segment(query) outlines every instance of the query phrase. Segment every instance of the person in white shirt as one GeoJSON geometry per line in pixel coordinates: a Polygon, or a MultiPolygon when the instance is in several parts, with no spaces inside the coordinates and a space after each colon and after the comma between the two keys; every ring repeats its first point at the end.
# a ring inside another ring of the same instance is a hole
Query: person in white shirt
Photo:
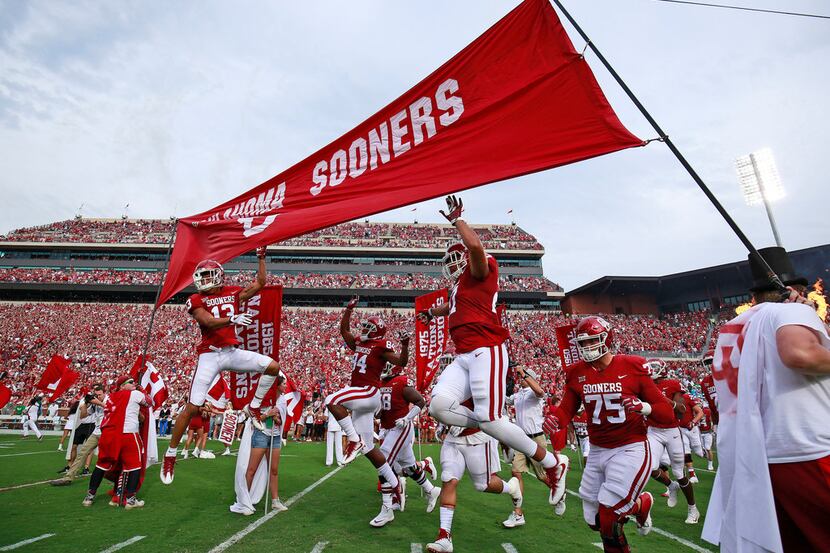
{"type": "Polygon", "coordinates": [[[23,432],[22,439],[28,438],[29,432],[30,430],[34,432],[38,440],[42,440],[43,436],[36,424],[39,415],[40,405],[37,397],[33,397],[26,408],[23,413],[23,432]]]}
{"type": "Polygon", "coordinates": [[[784,248],[766,248],[758,251],[788,287],[789,295],[783,300],[781,291],[769,283],[765,269],[754,255],[749,256],[755,283],[752,291],[755,305],[721,327],[712,369],[718,399],[719,422],[717,439],[720,463],[704,527],[703,539],[720,545],[723,552],[785,552],[827,551],[830,544],[830,446],[830,338],[827,325],[817,316],[813,303],[804,296],[807,280],[796,276],[784,248]]]}
{"type": "Polygon", "coordinates": [[[328,417],[326,439],[326,453],[325,466],[331,466],[336,459],[338,465],[343,465],[343,433],[341,428],[333,414],[329,410],[328,417]]]}
{"type": "Polygon", "coordinates": [[[59,430],[59,425],[60,419],[58,413],[59,408],[57,402],[50,402],[48,410],[48,417],[53,426],[53,430],[59,430]]]}
{"type": "Polygon", "coordinates": [[[49,482],[54,486],[63,486],[70,485],[76,477],[90,473],[88,469],[92,455],[98,446],[101,434],[101,430],[100,426],[104,416],[104,409],[106,398],[102,383],[97,383],[92,386],[92,391],[84,400],[86,413],[91,413],[94,419],[94,430],[86,441],[82,444],[74,461],[64,477],[49,482]]]}

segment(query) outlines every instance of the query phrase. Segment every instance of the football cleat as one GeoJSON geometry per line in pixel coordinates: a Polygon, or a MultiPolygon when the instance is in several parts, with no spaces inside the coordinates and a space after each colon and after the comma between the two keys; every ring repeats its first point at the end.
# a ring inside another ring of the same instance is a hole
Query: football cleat
{"type": "Polygon", "coordinates": [[[343,454],[343,464],[347,464],[352,462],[361,452],[365,445],[362,439],[358,439],[358,441],[348,441],[347,445],[343,454]]]}
{"type": "Polygon", "coordinates": [[[453,547],[451,534],[441,528],[437,537],[434,542],[427,544],[427,551],[430,553],[453,553],[453,547]]]}
{"type": "Polygon", "coordinates": [[[554,505],[554,511],[555,515],[559,516],[563,516],[566,511],[566,499],[563,495],[563,498],[559,502],[554,505]]]}
{"type": "Polygon", "coordinates": [[[174,471],[176,460],[176,455],[171,455],[169,456],[165,455],[163,461],[160,473],[160,476],[162,483],[168,485],[172,483],[174,478],[174,471]]]}
{"type": "Polygon", "coordinates": [[[82,502],[82,506],[86,507],[90,507],[93,503],[95,498],[94,494],[88,493],[87,494],[82,502]]]}
{"type": "Polygon", "coordinates": [[[523,497],[521,487],[518,478],[513,477],[508,481],[506,483],[506,487],[512,499],[514,508],[521,508],[523,501],[523,497]]]}
{"type": "Polygon", "coordinates": [[[141,508],[144,506],[145,502],[139,499],[135,496],[130,496],[126,501],[125,505],[125,509],[128,510],[137,508],[141,508]]]}
{"type": "Polygon", "coordinates": [[[513,528],[518,526],[522,526],[526,523],[523,514],[517,514],[514,510],[506,520],[502,523],[504,527],[509,528],[513,528]]]}
{"type": "Polygon", "coordinates": [[[427,505],[426,512],[431,513],[434,509],[440,497],[441,491],[440,487],[435,486],[431,492],[427,496],[427,505]]]}
{"type": "Polygon", "coordinates": [[[698,524],[700,517],[700,513],[695,505],[690,505],[688,508],[688,512],[687,517],[685,521],[686,524],[698,524]]]}
{"type": "Polygon", "coordinates": [[[375,518],[370,521],[370,525],[374,527],[382,527],[389,523],[393,521],[395,517],[392,508],[383,505],[379,514],[375,518]]]}
{"type": "Polygon", "coordinates": [[[676,481],[672,481],[669,486],[667,492],[668,493],[667,500],[667,506],[670,508],[674,508],[677,504],[677,493],[681,485],[676,481]]]}
{"type": "Polygon", "coordinates": [[[251,422],[254,427],[262,432],[265,431],[265,426],[262,420],[260,407],[253,407],[249,404],[243,408],[243,412],[250,418],[251,422]]]}
{"type": "Polygon", "coordinates": [[[566,491],[566,477],[569,466],[569,458],[564,455],[556,455],[557,460],[557,464],[549,469],[545,469],[548,479],[548,484],[551,490],[549,497],[549,504],[556,506],[564,498],[566,491]],[[550,479],[552,473],[555,475],[553,480],[550,479]]]}
{"type": "Polygon", "coordinates": [[[652,521],[650,513],[653,503],[653,497],[651,493],[645,492],[640,495],[640,507],[639,511],[635,516],[637,527],[637,532],[641,535],[646,535],[652,530],[652,521]]]}
{"type": "Polygon", "coordinates": [[[423,470],[429,474],[431,480],[435,480],[437,477],[437,470],[433,461],[429,456],[423,459],[423,470]]]}

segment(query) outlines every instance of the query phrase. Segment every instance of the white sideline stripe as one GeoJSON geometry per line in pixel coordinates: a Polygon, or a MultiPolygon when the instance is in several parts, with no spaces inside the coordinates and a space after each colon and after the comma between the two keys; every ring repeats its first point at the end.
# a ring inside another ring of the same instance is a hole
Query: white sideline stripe
{"type": "MultiPolygon", "coordinates": [[[[652,526],[652,530],[651,531],[673,540],[674,540],[699,553],[713,553],[712,550],[707,549],[687,540],[657,527],[652,526]]],[[[578,493],[568,489],[566,492],[572,496],[579,497],[578,493]]]]}
{"type": "Polygon", "coordinates": [[[48,538],[55,535],[54,533],[49,533],[36,537],[13,544],[0,548],[0,551],[10,551],[18,548],[38,541],[44,539],[48,538]]]}
{"type": "Polygon", "coordinates": [[[4,454],[0,454],[0,457],[23,456],[28,455],[39,454],[52,453],[56,453],[57,451],[58,450],[53,451],[51,450],[49,451],[28,452],[24,453],[4,454]]]}
{"type": "Polygon", "coordinates": [[[411,543],[410,549],[410,553],[423,553],[423,549],[422,544],[418,543],[411,543]]]}
{"type": "MultiPolygon", "coordinates": [[[[221,553],[236,543],[282,511],[273,510],[252,523],[209,551],[208,553],[221,553]]],[[[303,490],[294,495],[285,502],[285,506],[289,507],[321,484],[341,470],[344,466],[340,466],[329,472],[303,490]]]]}
{"type": "Polygon", "coordinates": [[[330,542],[318,542],[313,548],[310,553],[321,553],[328,544],[330,542]]]}
{"type": "Polygon", "coordinates": [[[141,540],[147,536],[134,536],[128,540],[114,545],[100,552],[103,553],[112,553],[128,546],[141,540]]]}
{"type": "Polygon", "coordinates": [[[515,546],[512,545],[512,543],[503,543],[502,545],[501,543],[503,550],[507,553],[518,553],[518,551],[515,546]]]}

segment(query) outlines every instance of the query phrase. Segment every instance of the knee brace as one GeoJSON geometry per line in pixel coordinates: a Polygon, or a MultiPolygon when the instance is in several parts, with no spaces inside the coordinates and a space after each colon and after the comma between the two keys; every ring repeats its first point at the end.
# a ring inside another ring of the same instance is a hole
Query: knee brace
{"type": "Polygon", "coordinates": [[[605,553],[626,553],[630,551],[623,530],[623,523],[624,519],[614,512],[611,508],[604,505],[600,505],[599,512],[600,532],[604,547],[605,553]]]}

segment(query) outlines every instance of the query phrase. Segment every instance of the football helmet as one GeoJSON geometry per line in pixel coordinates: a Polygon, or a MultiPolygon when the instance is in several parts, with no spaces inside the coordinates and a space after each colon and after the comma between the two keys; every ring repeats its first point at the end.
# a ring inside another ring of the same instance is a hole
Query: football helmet
{"type": "Polygon", "coordinates": [[[467,251],[462,243],[458,242],[448,247],[442,259],[442,273],[444,277],[450,280],[456,280],[461,276],[467,265],[467,251]]]}
{"type": "Polygon", "coordinates": [[[715,352],[713,348],[709,348],[702,358],[702,362],[704,366],[711,369],[713,362],[715,352]]]}
{"type": "Polygon", "coordinates": [[[216,261],[208,259],[199,263],[193,273],[193,280],[196,288],[200,293],[214,288],[222,286],[224,278],[224,271],[221,264],[216,261]]]}
{"type": "Polygon", "coordinates": [[[668,368],[666,364],[662,359],[648,359],[645,364],[652,379],[655,380],[666,378],[668,374],[668,368]]]}
{"type": "Polygon", "coordinates": [[[360,337],[362,341],[380,339],[385,335],[386,329],[383,319],[378,316],[372,316],[360,323],[360,337]]]}
{"type": "Polygon", "coordinates": [[[590,363],[595,361],[610,352],[610,349],[613,343],[613,330],[609,322],[602,318],[597,316],[588,316],[579,321],[575,330],[576,335],[575,339],[578,351],[581,357],[585,362],[590,363]]]}

